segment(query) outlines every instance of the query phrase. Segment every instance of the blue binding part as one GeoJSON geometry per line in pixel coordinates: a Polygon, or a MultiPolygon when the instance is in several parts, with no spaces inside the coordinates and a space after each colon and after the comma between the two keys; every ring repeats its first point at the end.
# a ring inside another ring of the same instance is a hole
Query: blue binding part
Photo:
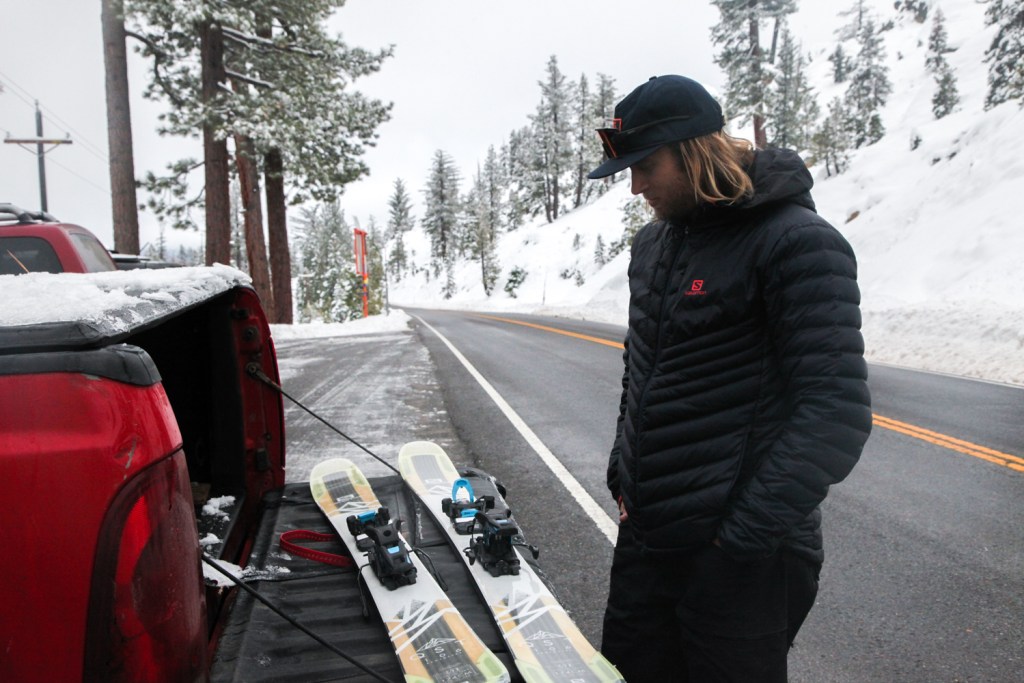
{"type": "MultiPolygon", "coordinates": [[[[468,480],[464,478],[460,478],[453,481],[452,494],[452,498],[453,503],[458,502],[464,502],[459,500],[458,495],[459,490],[465,490],[468,495],[468,503],[475,503],[475,495],[472,487],[468,480]]],[[[459,511],[459,517],[463,519],[470,519],[474,518],[477,510],[475,507],[459,511]]]]}
{"type": "Polygon", "coordinates": [[[475,501],[475,495],[472,487],[468,480],[464,478],[458,478],[453,483],[451,498],[453,502],[458,502],[458,491],[461,489],[466,491],[468,495],[470,504],[475,501]]]}
{"type": "Polygon", "coordinates": [[[361,523],[365,524],[375,519],[377,515],[377,511],[366,511],[368,512],[361,513],[356,516],[361,523]]]}

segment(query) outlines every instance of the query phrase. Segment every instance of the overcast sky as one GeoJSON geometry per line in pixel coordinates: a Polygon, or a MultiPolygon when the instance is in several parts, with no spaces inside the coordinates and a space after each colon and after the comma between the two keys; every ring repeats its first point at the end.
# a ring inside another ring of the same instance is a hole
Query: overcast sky
{"type": "MultiPolygon", "coordinates": [[[[394,179],[401,177],[418,204],[433,153],[440,148],[453,156],[462,173],[465,190],[489,145],[501,146],[511,131],[525,125],[536,106],[549,57],[557,54],[561,71],[574,80],[583,72],[592,83],[599,72],[613,77],[621,96],[652,75],[680,72],[703,82],[714,92],[723,85],[722,74],[713,62],[708,29],[718,18],[717,10],[706,2],[675,0],[520,0],[500,3],[477,0],[350,0],[335,16],[332,26],[351,45],[372,49],[395,44],[395,56],[385,62],[381,72],[355,82],[362,92],[394,103],[392,120],[380,127],[378,145],[366,155],[372,176],[346,188],[342,201],[347,213],[364,224],[372,214],[384,224],[394,179]]],[[[4,38],[0,42],[0,133],[11,138],[35,136],[34,103],[37,99],[44,112],[46,137],[71,137],[73,144],[56,146],[46,157],[48,207],[58,218],[90,227],[107,246],[112,246],[99,0],[20,0],[4,5],[4,38]]],[[[149,66],[132,54],[133,121],[136,175],[162,170],[166,163],[185,156],[201,157],[199,142],[159,138],[154,132],[162,106],[140,98],[149,66]]],[[[36,155],[16,145],[0,145],[0,201],[35,209],[40,205],[36,155]]],[[[143,211],[141,243],[155,240],[159,230],[152,215],[143,211]]],[[[827,0],[831,15],[849,3],[827,0]]]]}

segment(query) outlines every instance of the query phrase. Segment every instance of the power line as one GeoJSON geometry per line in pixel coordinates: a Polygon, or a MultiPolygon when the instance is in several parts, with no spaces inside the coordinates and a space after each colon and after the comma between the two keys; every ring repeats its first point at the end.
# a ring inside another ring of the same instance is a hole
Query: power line
{"type": "MultiPolygon", "coordinates": [[[[49,119],[62,127],[65,133],[74,134],[82,148],[96,157],[105,164],[109,163],[107,156],[100,147],[93,143],[79,131],[75,129],[48,107],[41,105],[37,106],[47,113],[49,119]]],[[[13,88],[12,93],[33,110],[38,104],[38,98],[33,97],[29,91],[16,83],[5,73],[0,72],[0,78],[13,88]]]]}
{"type": "Polygon", "coordinates": [[[51,158],[47,160],[53,164],[60,167],[72,175],[75,176],[100,191],[108,195],[112,194],[110,189],[98,185],[88,178],[72,170],[60,162],[51,158]]]}

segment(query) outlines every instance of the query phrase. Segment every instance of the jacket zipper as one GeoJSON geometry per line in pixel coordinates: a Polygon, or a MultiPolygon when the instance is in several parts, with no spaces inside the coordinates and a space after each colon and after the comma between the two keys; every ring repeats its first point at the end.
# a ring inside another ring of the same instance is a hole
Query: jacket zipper
{"type": "MultiPolygon", "coordinates": [[[[666,313],[669,298],[668,293],[669,285],[679,259],[688,241],[689,227],[685,226],[683,232],[683,236],[672,258],[669,268],[666,272],[666,282],[663,290],[660,310],[656,328],[656,340],[654,352],[650,369],[644,383],[639,400],[636,430],[633,447],[633,479],[637,494],[639,493],[639,468],[640,454],[639,445],[644,427],[644,416],[648,391],[659,362],[662,343],[662,328],[666,313]]],[[[634,505],[638,504],[638,495],[634,496],[634,505]]]]}

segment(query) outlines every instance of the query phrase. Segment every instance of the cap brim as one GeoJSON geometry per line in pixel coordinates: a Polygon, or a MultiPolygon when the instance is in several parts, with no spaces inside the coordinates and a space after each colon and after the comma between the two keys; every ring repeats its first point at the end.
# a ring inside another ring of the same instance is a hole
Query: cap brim
{"type": "Polygon", "coordinates": [[[658,145],[624,154],[618,157],[609,159],[588,174],[588,179],[599,179],[623,171],[630,166],[645,158],[659,149],[663,144],[658,145]]]}

